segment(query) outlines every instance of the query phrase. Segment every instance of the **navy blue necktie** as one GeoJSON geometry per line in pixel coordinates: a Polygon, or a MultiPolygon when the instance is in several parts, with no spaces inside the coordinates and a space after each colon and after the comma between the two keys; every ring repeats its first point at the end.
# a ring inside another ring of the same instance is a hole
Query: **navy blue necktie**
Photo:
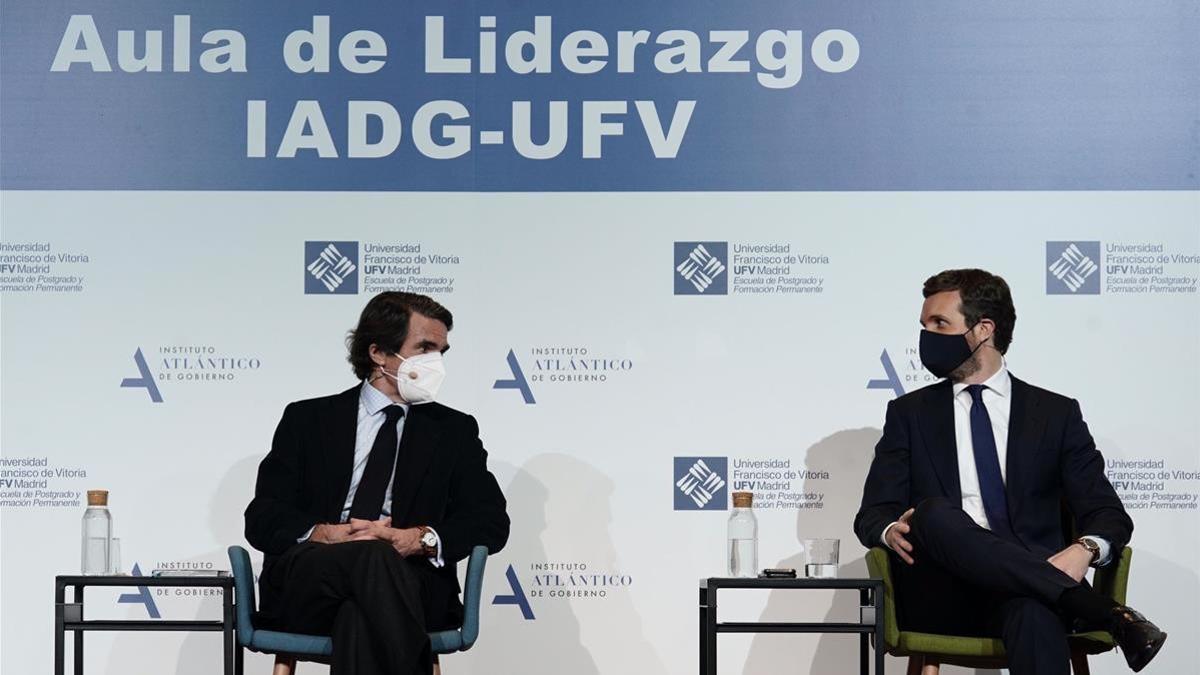
{"type": "Polygon", "coordinates": [[[1005,538],[1014,539],[1008,516],[1007,499],[990,417],[981,395],[986,386],[977,384],[967,386],[973,402],[970,412],[970,422],[973,450],[983,506],[989,525],[994,533],[1005,538]]]}

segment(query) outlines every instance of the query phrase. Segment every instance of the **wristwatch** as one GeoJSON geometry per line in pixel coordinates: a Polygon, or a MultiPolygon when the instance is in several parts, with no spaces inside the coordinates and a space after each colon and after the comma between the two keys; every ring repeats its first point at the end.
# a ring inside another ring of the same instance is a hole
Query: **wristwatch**
{"type": "Polygon", "coordinates": [[[1089,538],[1079,538],[1073,543],[1078,543],[1091,553],[1091,559],[1089,564],[1095,564],[1099,559],[1101,550],[1098,544],[1093,540],[1089,538]]]}
{"type": "Polygon", "coordinates": [[[434,531],[430,528],[425,526],[421,526],[421,535],[419,539],[423,555],[431,558],[435,557],[437,553],[438,537],[434,531]]]}

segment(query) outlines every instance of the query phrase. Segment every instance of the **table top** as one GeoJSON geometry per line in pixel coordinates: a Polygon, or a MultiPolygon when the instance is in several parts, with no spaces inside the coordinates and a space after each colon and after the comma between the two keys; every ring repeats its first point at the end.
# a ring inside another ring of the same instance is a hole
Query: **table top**
{"type": "Polygon", "coordinates": [[[234,584],[233,576],[187,576],[181,575],[167,576],[95,575],[56,575],[56,584],[67,586],[138,586],[171,587],[223,587],[232,588],[234,584]]]}
{"type": "Polygon", "coordinates": [[[829,579],[817,578],[746,578],[724,577],[709,577],[698,580],[700,589],[711,588],[767,588],[771,589],[786,588],[831,589],[865,589],[882,587],[882,579],[866,578],[833,578],[829,579]]]}

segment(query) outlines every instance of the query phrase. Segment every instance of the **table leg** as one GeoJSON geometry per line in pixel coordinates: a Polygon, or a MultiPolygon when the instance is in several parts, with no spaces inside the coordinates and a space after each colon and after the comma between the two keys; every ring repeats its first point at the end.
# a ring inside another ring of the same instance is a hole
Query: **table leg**
{"type": "Polygon", "coordinates": [[[698,658],[699,668],[699,675],[705,675],[707,668],[706,634],[707,618],[707,604],[706,589],[700,587],[699,591],[698,612],[698,646],[699,654],[698,658]]]}
{"type": "MultiPolygon", "coordinates": [[[[84,630],[74,630],[74,668],[73,675],[83,675],[84,671],[83,659],[84,657],[84,630]]],[[[78,603],[80,608],[80,620],[82,621],[84,617],[84,586],[75,584],[74,589],[73,598],[74,602],[78,603]]]]}
{"type": "MultiPolygon", "coordinates": [[[[869,644],[869,635],[866,633],[860,633],[860,650],[859,659],[860,675],[869,675],[869,657],[868,652],[869,644]]],[[[860,600],[860,608],[870,606],[870,590],[864,588],[859,590],[860,600]]],[[[860,620],[862,610],[860,609],[860,620]]]]}
{"type": "Polygon", "coordinates": [[[223,633],[224,675],[234,675],[235,661],[234,626],[233,589],[226,586],[223,595],[223,633]]]}
{"type": "Polygon", "coordinates": [[[717,669],[717,634],[716,630],[717,618],[717,589],[712,587],[711,583],[702,592],[704,596],[704,620],[702,628],[702,675],[716,675],[717,669]]]}
{"type": "Polygon", "coordinates": [[[872,589],[871,593],[875,610],[875,630],[874,634],[875,648],[875,675],[884,675],[884,659],[887,647],[884,641],[884,622],[883,591],[882,584],[878,584],[872,589]]]}
{"type": "Polygon", "coordinates": [[[56,579],[55,586],[54,644],[54,675],[64,675],[65,638],[63,608],[65,601],[65,585],[56,579]]]}

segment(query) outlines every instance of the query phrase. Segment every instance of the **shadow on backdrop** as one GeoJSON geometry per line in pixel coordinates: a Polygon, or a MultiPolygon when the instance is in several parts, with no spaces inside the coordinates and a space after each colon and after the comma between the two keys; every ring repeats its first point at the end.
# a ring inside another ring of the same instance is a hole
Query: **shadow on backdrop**
{"type": "MultiPolygon", "coordinates": [[[[868,427],[837,432],[819,441],[807,450],[804,461],[806,470],[829,472],[829,480],[805,480],[803,493],[825,492],[821,510],[807,509],[798,511],[796,523],[796,554],[775,563],[775,567],[791,567],[803,576],[805,560],[801,540],[813,538],[836,538],[840,540],[838,574],[843,578],[866,577],[865,551],[853,531],[853,521],[861,500],[861,491],[881,429],[868,427]]],[[[854,635],[827,634],[816,637],[816,646],[810,664],[796,662],[814,638],[810,636],[757,634],[752,640],[744,671],[744,675],[765,675],[777,673],[783,668],[812,675],[838,675],[858,672],[859,637],[854,635]]],[[[775,591],[770,594],[759,621],[813,621],[813,606],[829,606],[822,620],[829,622],[858,621],[859,595],[851,591],[775,591]]],[[[888,657],[885,670],[896,674],[905,672],[906,660],[888,657]]],[[[956,668],[942,668],[943,675],[954,675],[956,668]]],[[[980,675],[999,671],[976,671],[980,675]]]]}
{"type": "MultiPolygon", "coordinates": [[[[525,673],[532,675],[543,673],[578,673],[582,675],[599,675],[595,660],[582,642],[579,621],[570,602],[527,597],[534,583],[529,568],[530,563],[550,560],[544,542],[548,537],[551,509],[563,506],[555,502],[564,496],[551,493],[544,482],[545,472],[557,472],[555,456],[532,459],[522,469],[492,458],[489,465],[504,490],[512,523],[510,538],[504,550],[490,558],[485,578],[479,642],[473,650],[458,657],[469,663],[466,672],[525,673]],[[511,564],[534,618],[526,619],[521,607],[515,604],[492,604],[496,595],[512,595],[515,591],[505,576],[511,564]]],[[[448,673],[455,657],[447,657],[445,661],[448,673]]]]}
{"type": "MultiPolygon", "coordinates": [[[[216,547],[182,556],[179,551],[158,550],[148,541],[139,542],[138,550],[148,551],[154,556],[122,561],[128,573],[137,561],[142,575],[147,575],[162,562],[211,565],[213,569],[230,569],[226,547],[237,543],[250,549],[256,571],[261,566],[261,555],[249,547],[243,536],[243,512],[251,498],[261,455],[246,456],[235,462],[216,485],[209,503],[207,515],[208,537],[198,531],[202,523],[189,520],[188,515],[199,517],[199,513],[184,513],[174,521],[181,527],[194,527],[197,531],[189,538],[197,543],[212,542],[216,547]]],[[[137,633],[119,632],[114,634],[110,657],[104,671],[110,675],[210,675],[223,671],[222,637],[220,633],[184,633],[175,638],[169,633],[137,633]],[[173,644],[173,639],[181,639],[177,652],[164,644],[173,644]]],[[[221,619],[223,598],[219,589],[205,589],[213,593],[199,598],[174,595],[184,589],[162,589],[167,595],[154,594],[155,589],[148,589],[154,607],[164,619],[221,619]]],[[[142,601],[116,604],[120,613],[130,618],[149,619],[150,606],[142,601]]],[[[247,652],[246,673],[269,672],[273,658],[247,652]]]]}
{"type": "MultiPolygon", "coordinates": [[[[881,431],[875,427],[839,431],[819,441],[807,450],[803,463],[807,470],[829,472],[829,480],[805,480],[803,493],[825,492],[822,509],[802,509],[797,512],[795,554],[777,562],[772,566],[794,568],[802,577],[805,561],[801,540],[812,538],[840,538],[838,575],[842,577],[867,577],[865,551],[854,536],[852,526],[860,502],[862,485],[881,431]]],[[[782,668],[819,675],[857,672],[859,640],[857,635],[823,635],[816,637],[817,645],[810,665],[796,662],[805,646],[813,644],[814,636],[756,634],[752,640],[744,671],[745,675],[766,675],[776,673],[782,668]]],[[[857,621],[859,604],[857,591],[809,591],[781,590],[770,593],[759,621],[815,621],[813,606],[823,606],[832,600],[823,621],[857,621]]]]}

